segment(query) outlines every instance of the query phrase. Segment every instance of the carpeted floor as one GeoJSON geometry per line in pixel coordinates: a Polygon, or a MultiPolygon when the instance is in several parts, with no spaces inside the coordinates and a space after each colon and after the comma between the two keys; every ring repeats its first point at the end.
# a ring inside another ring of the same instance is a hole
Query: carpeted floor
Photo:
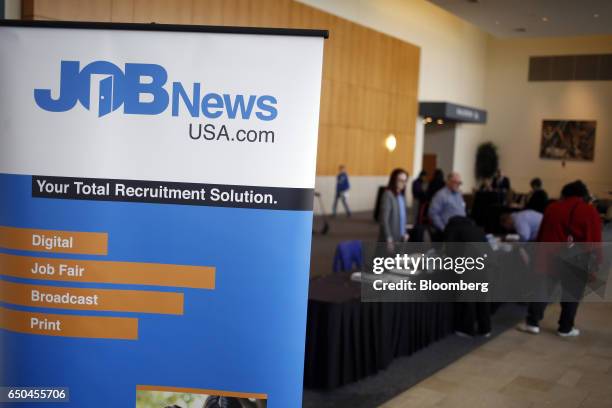
{"type": "Polygon", "coordinates": [[[333,258],[337,244],[346,240],[353,240],[376,241],[378,234],[378,224],[374,221],[372,212],[355,213],[349,218],[342,214],[334,218],[326,216],[329,227],[328,233],[324,234],[319,233],[323,225],[323,217],[315,216],[313,228],[315,232],[313,235],[312,245],[310,273],[310,278],[321,276],[332,272],[333,258]]]}

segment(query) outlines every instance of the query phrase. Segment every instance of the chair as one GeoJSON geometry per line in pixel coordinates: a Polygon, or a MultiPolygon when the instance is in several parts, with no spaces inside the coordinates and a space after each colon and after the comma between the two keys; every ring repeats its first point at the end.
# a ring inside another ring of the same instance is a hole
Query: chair
{"type": "Polygon", "coordinates": [[[353,268],[358,269],[363,268],[363,259],[362,242],[359,240],[353,240],[349,241],[343,241],[337,245],[333,263],[333,272],[337,272],[341,271],[346,272],[350,272],[354,270],[353,268]]]}

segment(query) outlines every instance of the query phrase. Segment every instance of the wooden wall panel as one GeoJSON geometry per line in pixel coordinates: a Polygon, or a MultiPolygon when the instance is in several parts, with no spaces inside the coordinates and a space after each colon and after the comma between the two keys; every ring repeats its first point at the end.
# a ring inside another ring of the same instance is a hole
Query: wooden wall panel
{"type": "Polygon", "coordinates": [[[286,27],[288,19],[289,21],[290,10],[292,2],[288,0],[259,0],[251,9],[251,14],[249,22],[250,26],[270,27],[279,28],[286,27]]]}
{"type": "Polygon", "coordinates": [[[89,0],[85,1],[77,0],[30,0],[24,2],[24,6],[22,12],[24,18],[42,20],[57,20],[80,21],[111,21],[112,0],[89,0]]]}
{"type": "Polygon", "coordinates": [[[134,22],[304,28],[328,29],[331,37],[325,42],[317,170],[318,175],[334,175],[339,164],[345,164],[352,175],[386,175],[395,167],[412,168],[412,156],[414,149],[414,135],[417,116],[417,93],[420,51],[418,47],[341,18],[292,0],[23,0],[23,17],[29,19],[134,22]],[[389,133],[397,137],[397,146],[394,152],[388,152],[383,144],[389,133]]]}
{"type": "Polygon", "coordinates": [[[112,0],[111,7],[111,22],[121,22],[123,23],[134,22],[135,0],[112,0]]]}
{"type": "Polygon", "coordinates": [[[207,0],[206,2],[202,1],[194,1],[193,5],[192,24],[207,25],[223,25],[223,4],[225,0],[207,0]]]}
{"type": "Polygon", "coordinates": [[[134,15],[133,13],[134,22],[141,23],[149,23],[151,22],[173,24],[191,24],[191,17],[193,13],[193,2],[190,0],[134,0],[134,15]]]}

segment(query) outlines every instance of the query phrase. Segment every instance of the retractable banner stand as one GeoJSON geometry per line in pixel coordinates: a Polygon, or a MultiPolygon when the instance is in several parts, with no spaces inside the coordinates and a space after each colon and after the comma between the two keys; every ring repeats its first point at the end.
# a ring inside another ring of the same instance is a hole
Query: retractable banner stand
{"type": "Polygon", "coordinates": [[[0,27],[0,334],[2,407],[34,406],[34,402],[46,401],[45,407],[104,408],[300,407],[301,403],[307,297],[324,31],[140,25],[3,22],[0,27]]]}

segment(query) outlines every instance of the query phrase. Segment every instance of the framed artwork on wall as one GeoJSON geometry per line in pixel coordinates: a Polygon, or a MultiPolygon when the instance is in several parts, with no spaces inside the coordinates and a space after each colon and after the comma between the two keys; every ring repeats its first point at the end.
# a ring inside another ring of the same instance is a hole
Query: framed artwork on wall
{"type": "Polygon", "coordinates": [[[589,161],[594,161],[596,121],[556,120],[543,120],[542,124],[541,135],[540,157],[547,159],[589,161]]]}

